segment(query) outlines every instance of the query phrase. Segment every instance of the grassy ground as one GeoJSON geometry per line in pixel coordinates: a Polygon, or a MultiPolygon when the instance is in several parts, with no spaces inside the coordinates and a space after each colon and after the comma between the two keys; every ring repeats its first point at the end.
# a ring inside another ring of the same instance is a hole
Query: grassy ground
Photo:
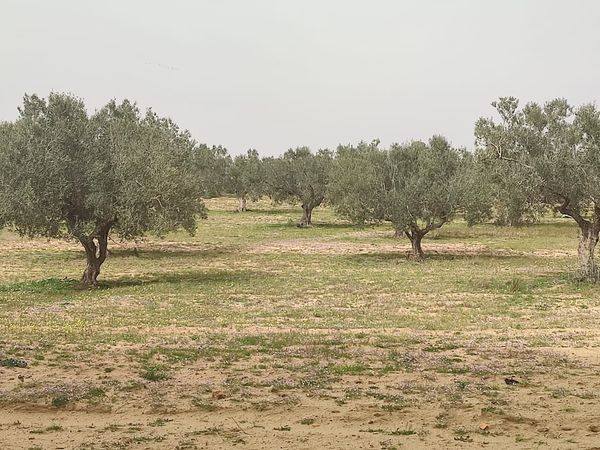
{"type": "Polygon", "coordinates": [[[600,294],[599,287],[575,281],[577,229],[571,222],[557,219],[518,229],[484,226],[469,228],[462,223],[450,224],[423,242],[429,259],[421,264],[407,260],[408,242],[393,238],[389,226],[354,229],[325,209],[314,210],[315,227],[300,230],[294,226],[300,210],[262,203],[249,205],[252,211],[238,215],[233,198],[208,201],[211,212],[194,237],[179,233],[134,244],[113,243],[97,290],[79,290],[76,284],[84,265],[82,250],[73,243],[22,239],[7,231],[0,232],[0,391],[0,448],[226,448],[245,445],[251,448],[439,448],[486,445],[490,448],[591,448],[600,445],[600,294]],[[520,383],[507,385],[506,377],[513,377],[520,383]],[[28,367],[11,367],[25,361],[28,367]]]}

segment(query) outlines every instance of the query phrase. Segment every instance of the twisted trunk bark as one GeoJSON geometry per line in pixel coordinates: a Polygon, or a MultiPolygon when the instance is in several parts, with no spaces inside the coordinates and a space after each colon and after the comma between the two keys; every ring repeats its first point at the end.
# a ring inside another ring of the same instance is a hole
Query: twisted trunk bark
{"type": "Polygon", "coordinates": [[[239,200],[238,212],[243,212],[247,210],[246,208],[247,202],[246,198],[244,197],[240,197],[239,200]]]}
{"type": "Polygon", "coordinates": [[[423,237],[425,233],[416,230],[412,230],[411,232],[406,231],[405,233],[411,242],[412,251],[411,258],[417,261],[422,261],[424,258],[424,253],[421,246],[421,242],[423,237]]]}
{"type": "Polygon", "coordinates": [[[580,228],[580,239],[578,247],[578,256],[580,267],[580,273],[581,279],[593,282],[597,282],[599,278],[598,268],[595,259],[595,248],[599,239],[600,229],[600,204],[594,204],[594,212],[593,217],[589,220],[585,218],[577,207],[572,207],[568,198],[564,198],[563,203],[556,208],[557,211],[574,219],[580,228]]]}
{"type": "Polygon", "coordinates": [[[82,277],[81,281],[83,285],[88,286],[98,286],[97,279],[98,275],[99,277],[101,263],[98,262],[96,258],[87,256],[87,265],[82,277]]]}
{"type": "Polygon", "coordinates": [[[312,211],[314,207],[310,206],[312,205],[303,204],[302,206],[303,210],[303,214],[301,219],[299,223],[298,224],[299,227],[307,227],[312,225],[312,211]]]}
{"type": "Polygon", "coordinates": [[[97,279],[100,273],[100,269],[107,256],[108,235],[112,224],[105,224],[98,227],[95,233],[89,236],[78,236],[78,238],[85,250],[87,265],[82,277],[81,281],[84,286],[95,287],[98,285],[97,279]]]}
{"type": "Polygon", "coordinates": [[[595,248],[598,242],[600,229],[596,226],[590,225],[580,226],[580,239],[578,247],[578,254],[580,266],[580,272],[582,279],[594,282],[598,281],[598,268],[595,259],[595,248]]]}

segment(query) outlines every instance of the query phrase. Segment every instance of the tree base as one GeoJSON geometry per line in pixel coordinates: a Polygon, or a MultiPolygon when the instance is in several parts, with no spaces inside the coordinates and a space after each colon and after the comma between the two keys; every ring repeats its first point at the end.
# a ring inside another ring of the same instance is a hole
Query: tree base
{"type": "Polygon", "coordinates": [[[300,228],[304,228],[309,227],[312,225],[312,207],[311,207],[304,205],[302,206],[303,210],[303,214],[298,224],[296,225],[300,228]]]}
{"type": "Polygon", "coordinates": [[[81,279],[81,285],[88,288],[94,288],[98,287],[98,283],[97,279],[100,273],[100,269],[94,265],[88,264],[87,268],[86,268],[81,279]]]}
{"type": "Polygon", "coordinates": [[[424,255],[416,255],[412,253],[408,255],[408,259],[415,262],[422,262],[426,259],[424,255]]]}
{"type": "Polygon", "coordinates": [[[599,281],[599,272],[594,253],[598,240],[598,230],[594,227],[585,227],[581,229],[580,240],[578,248],[579,266],[580,268],[579,273],[580,279],[590,282],[595,283],[599,281]]]}
{"type": "Polygon", "coordinates": [[[594,273],[590,273],[579,271],[577,276],[577,280],[581,282],[596,283],[600,282],[600,273],[596,272],[594,273]]]}
{"type": "Polygon", "coordinates": [[[244,198],[240,198],[239,200],[239,204],[237,210],[237,212],[243,212],[247,211],[247,200],[244,198]]]}

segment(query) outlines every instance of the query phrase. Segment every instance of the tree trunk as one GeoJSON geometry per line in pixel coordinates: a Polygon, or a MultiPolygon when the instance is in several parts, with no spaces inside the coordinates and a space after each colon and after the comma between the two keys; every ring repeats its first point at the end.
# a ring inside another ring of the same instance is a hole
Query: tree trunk
{"type": "Polygon", "coordinates": [[[108,234],[112,224],[109,223],[98,227],[95,233],[90,236],[79,236],[79,239],[84,248],[86,255],[87,266],[83,274],[81,281],[84,286],[95,287],[98,285],[97,279],[100,273],[100,268],[107,256],[108,234]]]}
{"type": "Polygon", "coordinates": [[[580,265],[580,271],[582,279],[594,282],[598,281],[598,269],[594,256],[595,248],[599,238],[599,230],[597,227],[589,225],[580,228],[580,240],[578,248],[578,253],[580,265]]]}
{"type": "Polygon", "coordinates": [[[408,237],[411,242],[412,249],[411,258],[417,261],[422,261],[424,258],[424,253],[421,246],[421,242],[424,235],[424,233],[416,231],[415,229],[410,232],[405,231],[406,236],[408,237]]]}
{"type": "Polygon", "coordinates": [[[238,212],[242,212],[246,211],[246,207],[247,201],[245,197],[240,197],[239,200],[238,212]]]}
{"type": "Polygon", "coordinates": [[[402,230],[399,228],[395,228],[394,234],[394,238],[401,238],[402,236],[402,230]]]}
{"type": "Polygon", "coordinates": [[[413,259],[420,261],[424,259],[424,253],[421,246],[422,236],[423,235],[417,234],[411,239],[412,251],[412,255],[413,259]]]}
{"type": "Polygon", "coordinates": [[[311,221],[313,207],[309,205],[302,205],[303,211],[303,215],[299,223],[298,224],[299,227],[307,227],[311,225],[312,225],[312,219],[311,221]]]}
{"type": "Polygon", "coordinates": [[[83,274],[81,281],[83,285],[88,286],[98,286],[97,279],[100,273],[100,264],[96,258],[92,257],[93,258],[87,257],[87,266],[83,274]]]}
{"type": "Polygon", "coordinates": [[[574,219],[580,227],[580,241],[578,247],[578,254],[580,266],[580,275],[582,279],[593,282],[597,282],[599,277],[598,268],[596,264],[594,256],[595,248],[599,239],[600,229],[600,204],[594,202],[594,215],[593,220],[586,220],[578,209],[570,206],[570,199],[565,198],[563,203],[556,208],[557,211],[574,219]]]}

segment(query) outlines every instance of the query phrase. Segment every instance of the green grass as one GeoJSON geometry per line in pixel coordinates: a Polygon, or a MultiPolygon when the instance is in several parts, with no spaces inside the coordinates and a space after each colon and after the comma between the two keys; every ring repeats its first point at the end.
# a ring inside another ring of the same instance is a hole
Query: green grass
{"type": "MultiPolygon", "coordinates": [[[[75,243],[22,239],[8,230],[0,231],[0,360],[24,359],[36,374],[50,373],[48,380],[37,374],[35,386],[29,380],[0,382],[0,404],[48,402],[57,408],[111,407],[130,400],[161,413],[187,408],[201,414],[218,414],[221,408],[249,408],[254,411],[294,407],[306,397],[332,402],[330,409],[362,402],[371,405],[378,414],[400,414],[416,405],[432,405],[431,428],[455,430],[451,415],[440,416],[438,411],[459,410],[478,397],[482,414],[519,415],[496,403],[518,388],[555,401],[589,398],[590,389],[563,387],[561,379],[593,372],[573,359],[544,349],[597,348],[595,333],[599,319],[600,293],[597,286],[575,281],[577,227],[567,219],[549,218],[539,224],[514,229],[485,224],[469,228],[460,220],[446,226],[422,242],[428,259],[419,264],[407,259],[408,241],[394,238],[391,226],[381,225],[357,228],[334,216],[328,207],[314,210],[315,226],[304,230],[294,226],[300,209],[266,203],[251,204],[248,213],[236,213],[234,199],[209,200],[210,218],[200,221],[195,236],[179,232],[137,243],[111,242],[109,258],[103,267],[98,290],[80,289],[77,284],[84,266],[83,253],[75,243]],[[508,374],[523,379],[516,389],[497,387],[508,374]],[[53,391],[52,376],[65,381],[64,392],[53,391]],[[395,381],[400,374],[411,382],[405,386],[395,381]],[[84,390],[70,378],[94,388],[84,390]]],[[[398,437],[417,433],[411,429],[364,426],[363,430],[398,437]]],[[[311,414],[287,423],[317,425],[311,414]]],[[[19,367],[5,367],[16,374],[19,367]]]]}
{"type": "MultiPolygon", "coordinates": [[[[296,209],[278,207],[272,211],[265,202],[244,215],[229,210],[232,202],[212,201],[210,219],[200,222],[198,232],[193,238],[183,233],[170,234],[164,241],[152,239],[145,243],[120,247],[114,245],[101,276],[101,289],[91,291],[75,289],[83,264],[82,253],[75,244],[65,245],[55,243],[48,249],[11,248],[11,244],[24,242],[5,230],[0,238],[9,248],[0,252],[0,263],[9,269],[0,274],[0,332],[32,341],[52,335],[66,342],[95,342],[118,339],[145,340],[136,332],[140,324],[154,328],[173,326],[208,328],[212,330],[253,325],[271,327],[286,319],[297,329],[416,328],[434,330],[488,326],[495,327],[521,327],[520,317],[532,309],[546,326],[568,326],[555,312],[564,307],[592,305],[599,300],[595,286],[574,282],[575,258],[569,255],[575,249],[575,226],[562,218],[516,229],[486,225],[469,228],[460,222],[447,225],[423,244],[430,258],[420,265],[405,259],[406,241],[393,239],[389,226],[354,228],[334,217],[328,209],[315,211],[316,226],[301,230],[287,223],[298,214],[296,209]],[[421,314],[425,304],[430,314],[421,314]],[[31,314],[20,314],[29,307],[31,314]]],[[[567,317],[573,323],[591,323],[585,310],[567,317]]],[[[252,340],[268,338],[247,336],[239,345],[252,346],[252,340]]]]}
{"type": "Polygon", "coordinates": [[[170,378],[167,368],[163,365],[159,364],[145,364],[142,368],[140,375],[143,378],[149,381],[157,382],[166,380],[170,378]]]}
{"type": "MultiPolygon", "coordinates": [[[[301,230],[289,223],[298,213],[297,208],[271,207],[264,201],[244,214],[235,213],[232,201],[209,201],[210,219],[200,222],[196,236],[176,232],[162,240],[151,239],[141,244],[113,245],[101,275],[101,288],[90,291],[75,288],[83,265],[82,253],[74,243],[66,245],[52,241],[46,250],[42,241],[32,249],[9,231],[1,232],[0,241],[7,245],[0,253],[0,265],[9,268],[0,274],[0,333],[31,342],[43,340],[52,335],[54,342],[86,344],[146,341],[148,336],[138,331],[142,327],[201,327],[215,333],[227,328],[277,327],[282,320],[292,324],[294,329],[351,329],[412,328],[434,330],[476,327],[521,328],[523,316],[535,312],[537,324],[548,327],[591,324],[593,317],[585,312],[600,299],[594,285],[574,282],[576,227],[566,219],[550,219],[540,224],[514,229],[489,225],[468,228],[461,221],[446,226],[423,242],[429,259],[420,265],[405,259],[406,241],[394,239],[388,225],[355,228],[335,217],[328,208],[315,211],[315,227],[301,230]],[[574,307],[580,309],[566,316],[555,312],[574,307]]],[[[237,347],[258,347],[258,351],[269,351],[284,344],[262,335],[240,337],[237,347]]],[[[195,358],[194,350],[172,358],[195,358]]]]}

